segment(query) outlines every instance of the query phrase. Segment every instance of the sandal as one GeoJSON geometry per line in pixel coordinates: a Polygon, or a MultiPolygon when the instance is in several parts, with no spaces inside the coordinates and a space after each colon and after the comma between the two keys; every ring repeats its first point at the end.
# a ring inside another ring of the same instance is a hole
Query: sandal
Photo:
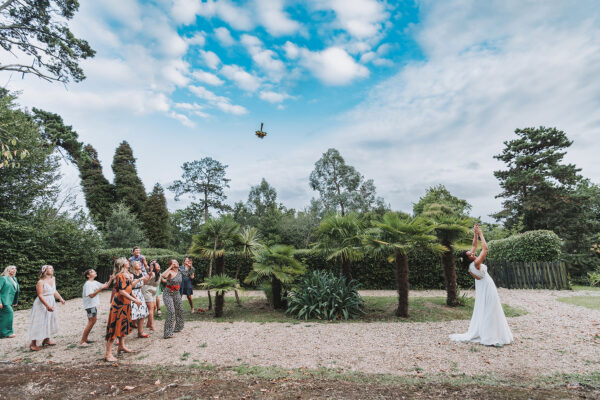
{"type": "Polygon", "coordinates": [[[118,362],[118,359],[113,356],[112,358],[103,357],[103,360],[106,362],[118,362]]]}
{"type": "Polygon", "coordinates": [[[29,347],[31,351],[40,351],[41,349],[40,347],[32,345],[29,346],[29,347]]]}
{"type": "Polygon", "coordinates": [[[53,342],[52,342],[48,339],[46,339],[42,342],[42,346],[54,346],[57,344],[53,342]]]}
{"type": "Polygon", "coordinates": [[[149,334],[145,333],[147,334],[139,335],[138,333],[138,338],[148,338],[149,336],[149,334]]]}
{"type": "Polygon", "coordinates": [[[157,316],[161,316],[162,314],[161,310],[158,310],[157,312],[157,316]]]}

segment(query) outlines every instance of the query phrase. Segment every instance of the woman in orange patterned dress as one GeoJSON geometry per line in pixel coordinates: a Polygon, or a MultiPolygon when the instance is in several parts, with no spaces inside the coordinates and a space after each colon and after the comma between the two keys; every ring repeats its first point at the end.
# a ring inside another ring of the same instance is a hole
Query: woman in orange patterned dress
{"type": "Polygon", "coordinates": [[[115,278],[115,288],[108,319],[106,338],[106,352],[103,360],[110,362],[118,360],[112,355],[112,345],[115,339],[118,339],[118,353],[123,352],[128,353],[132,351],[125,347],[125,337],[133,330],[131,316],[131,301],[141,306],[141,301],[131,294],[133,287],[139,283],[140,279],[133,280],[133,276],[129,272],[129,261],[125,258],[120,258],[115,261],[118,272],[115,278]]]}

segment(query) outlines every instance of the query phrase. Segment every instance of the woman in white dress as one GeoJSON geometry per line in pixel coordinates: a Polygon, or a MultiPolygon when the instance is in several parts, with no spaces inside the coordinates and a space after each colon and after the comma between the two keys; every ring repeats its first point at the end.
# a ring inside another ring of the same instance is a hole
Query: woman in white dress
{"type": "Polygon", "coordinates": [[[44,265],[41,269],[36,287],[37,295],[32,307],[29,327],[28,338],[31,342],[29,348],[33,351],[38,351],[42,349],[35,343],[42,339],[42,346],[52,346],[56,344],[49,338],[58,332],[58,324],[56,312],[56,299],[60,300],[61,304],[65,304],[65,301],[56,289],[56,284],[52,265],[44,265]]]}
{"type": "Polygon", "coordinates": [[[137,326],[139,338],[149,338],[148,334],[144,333],[144,320],[149,314],[147,305],[144,296],[142,292],[142,288],[153,275],[152,270],[149,275],[144,275],[141,262],[139,261],[132,261],[130,271],[137,282],[132,291],[132,295],[141,301],[140,305],[133,303],[131,305],[131,319],[137,326]]]}
{"type": "Polygon", "coordinates": [[[463,334],[456,334],[450,335],[450,339],[456,341],[469,341],[486,345],[501,346],[512,342],[513,336],[506,320],[494,281],[487,272],[487,267],[483,262],[487,254],[487,244],[480,227],[475,223],[473,245],[471,251],[466,251],[463,256],[468,262],[470,259],[469,272],[475,279],[475,303],[472,318],[467,332],[463,334]],[[482,244],[482,250],[478,257],[476,255],[477,241],[478,235],[482,244]]]}

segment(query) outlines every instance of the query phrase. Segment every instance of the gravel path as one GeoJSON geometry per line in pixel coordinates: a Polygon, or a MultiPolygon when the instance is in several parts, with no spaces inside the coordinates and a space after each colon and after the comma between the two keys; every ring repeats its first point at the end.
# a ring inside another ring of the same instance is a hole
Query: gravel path
{"type": "MultiPolygon", "coordinates": [[[[228,366],[244,364],[290,368],[314,368],[325,367],[374,373],[386,373],[400,375],[415,375],[421,373],[464,373],[468,375],[483,375],[491,373],[499,377],[524,377],[561,372],[567,373],[600,371],[600,340],[594,338],[600,332],[600,311],[556,302],[557,298],[583,295],[600,296],[600,292],[580,292],[540,290],[516,290],[498,289],[502,302],[527,310],[528,314],[508,320],[516,342],[500,349],[473,344],[452,342],[448,340],[448,334],[465,332],[470,321],[458,321],[427,323],[300,323],[296,324],[235,322],[225,323],[195,321],[186,323],[185,330],[169,340],[162,340],[163,321],[156,321],[157,331],[148,339],[139,339],[131,334],[127,340],[128,347],[140,352],[121,357],[121,361],[142,364],[189,364],[197,362],[228,366]]],[[[58,346],[35,353],[29,351],[25,340],[29,321],[29,309],[15,312],[15,330],[17,338],[0,340],[0,360],[12,360],[27,357],[35,361],[99,361],[103,355],[104,336],[110,293],[106,291],[100,294],[99,321],[89,337],[98,342],[87,348],[76,347],[86,320],[80,299],[69,300],[65,306],[57,305],[61,330],[56,339],[58,346]]],[[[445,296],[444,291],[411,291],[413,297],[445,296]]],[[[362,295],[395,295],[394,291],[363,291],[362,295]]],[[[245,292],[245,296],[261,296],[261,292],[245,292]]]]}

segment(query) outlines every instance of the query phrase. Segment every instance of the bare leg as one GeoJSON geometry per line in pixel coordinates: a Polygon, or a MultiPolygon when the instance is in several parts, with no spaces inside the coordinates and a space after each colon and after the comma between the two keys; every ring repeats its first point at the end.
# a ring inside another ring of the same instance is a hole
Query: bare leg
{"type": "Polygon", "coordinates": [[[154,314],[155,304],[153,303],[147,303],[148,309],[149,311],[147,324],[146,326],[152,331],[154,331],[154,314]]]}
{"type": "Polygon", "coordinates": [[[138,337],[143,337],[145,336],[143,331],[144,325],[144,318],[140,318],[139,320],[138,318],[138,325],[137,323],[138,329],[138,337]]]}
{"type": "Polygon", "coordinates": [[[190,305],[191,312],[194,313],[193,300],[191,295],[187,295],[187,298],[190,305]]]}
{"type": "Polygon", "coordinates": [[[117,361],[117,360],[112,353],[112,345],[114,341],[115,340],[110,340],[106,341],[106,349],[104,357],[104,360],[110,362],[117,361]]]}
{"type": "Polygon", "coordinates": [[[156,306],[157,314],[159,315],[161,314],[160,307],[160,297],[158,296],[156,296],[156,306]]]}
{"type": "Polygon", "coordinates": [[[87,346],[88,344],[87,345],[88,336],[91,331],[97,320],[96,316],[93,317],[88,319],[88,323],[85,329],[84,330],[81,340],[79,344],[81,346],[87,346]]]}
{"type": "Polygon", "coordinates": [[[118,352],[122,352],[129,353],[132,351],[125,347],[125,337],[121,337],[119,338],[118,339],[118,352]]]}

